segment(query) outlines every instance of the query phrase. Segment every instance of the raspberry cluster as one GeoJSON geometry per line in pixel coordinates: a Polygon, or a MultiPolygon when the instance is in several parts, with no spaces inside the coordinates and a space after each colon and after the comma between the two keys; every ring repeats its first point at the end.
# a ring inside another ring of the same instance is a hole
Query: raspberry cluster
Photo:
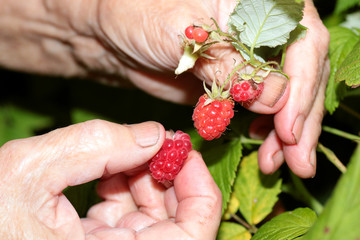
{"type": "Polygon", "coordinates": [[[176,131],[171,140],[170,138],[165,139],[164,144],[158,152],[149,162],[149,166],[151,173],[152,177],[160,182],[172,181],[180,171],[182,167],[184,162],[188,156],[189,151],[192,149],[192,146],[189,135],[181,131],[176,131]]]}
{"type": "Polygon", "coordinates": [[[264,88],[264,84],[263,82],[259,83],[257,83],[251,79],[249,80],[242,80],[234,81],[230,90],[230,93],[235,101],[241,103],[251,102],[255,100],[258,96],[259,97],[262,92],[264,88]]]}
{"type": "Polygon", "coordinates": [[[200,98],[194,110],[192,118],[195,126],[200,136],[207,140],[212,140],[220,137],[230,123],[230,119],[235,115],[233,110],[234,104],[230,99],[222,99],[211,101],[207,104],[206,102],[209,98],[207,94],[203,94],[200,98]]]}

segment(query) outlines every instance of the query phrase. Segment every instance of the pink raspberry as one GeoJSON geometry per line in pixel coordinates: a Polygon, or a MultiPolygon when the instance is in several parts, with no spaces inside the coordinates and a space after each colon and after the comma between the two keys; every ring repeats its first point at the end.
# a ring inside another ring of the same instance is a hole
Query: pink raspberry
{"type": "Polygon", "coordinates": [[[246,80],[234,81],[232,86],[230,90],[230,94],[231,94],[234,100],[240,103],[251,102],[257,98],[258,97],[259,97],[262,92],[264,87],[264,83],[263,82],[259,83],[257,83],[250,79],[251,80],[246,80]]]}
{"type": "Polygon", "coordinates": [[[149,166],[151,173],[152,177],[160,182],[170,181],[174,180],[176,176],[182,168],[184,162],[188,156],[189,151],[192,149],[192,146],[189,135],[181,131],[176,131],[171,140],[168,138],[164,141],[163,145],[156,155],[149,161],[149,166]]]}

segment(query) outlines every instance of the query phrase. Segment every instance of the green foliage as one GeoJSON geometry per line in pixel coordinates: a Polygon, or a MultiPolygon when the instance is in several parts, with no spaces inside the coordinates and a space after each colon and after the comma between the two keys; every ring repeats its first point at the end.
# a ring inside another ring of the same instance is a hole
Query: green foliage
{"type": "MultiPolygon", "coordinates": [[[[228,23],[230,33],[234,33],[237,40],[243,43],[250,48],[250,51],[245,51],[243,47],[236,42],[233,43],[234,47],[247,59],[252,59],[254,53],[255,58],[265,63],[264,56],[264,51],[267,52],[272,48],[290,43],[295,40],[301,38],[305,32],[299,22],[302,18],[302,10],[305,4],[301,1],[278,0],[274,1],[270,0],[243,0],[238,3],[230,17],[228,23]],[[289,37],[292,32],[292,38],[289,37]],[[258,50],[261,48],[266,50],[258,50]]],[[[270,56],[274,56],[275,54],[270,54],[270,56]]],[[[279,50],[274,50],[275,53],[279,50]]]]}
{"type": "MultiPolygon", "coordinates": [[[[260,172],[257,162],[257,142],[245,138],[251,119],[238,108],[237,112],[241,119],[234,118],[231,128],[233,133],[211,142],[206,142],[194,131],[191,120],[193,106],[181,106],[156,99],[138,90],[111,88],[87,81],[56,79],[44,79],[37,76],[28,76],[27,80],[19,80],[19,85],[28,86],[26,93],[19,98],[17,86],[8,93],[18,96],[13,98],[0,94],[0,145],[12,139],[25,138],[46,132],[56,128],[96,118],[104,119],[120,123],[133,123],[151,120],[160,122],[168,129],[182,129],[190,134],[195,149],[201,152],[210,171],[223,194],[223,217],[218,236],[218,240],[297,239],[307,240],[320,239],[360,239],[360,230],[357,225],[360,214],[360,147],[352,154],[358,135],[360,117],[358,104],[360,95],[360,88],[352,89],[348,86],[359,85],[360,67],[360,38],[356,15],[344,15],[358,5],[360,0],[337,1],[336,10],[329,15],[338,19],[347,19],[344,24],[329,27],[331,38],[329,53],[331,68],[330,77],[326,92],[325,107],[332,115],[326,115],[324,121],[331,124],[333,128],[346,129],[352,134],[329,132],[321,133],[327,145],[318,145],[320,150],[346,165],[348,161],[347,155],[352,155],[350,164],[345,168],[340,168],[344,173],[335,188],[332,183],[336,181],[335,176],[327,173],[332,171],[328,165],[318,167],[318,174],[315,179],[301,180],[286,171],[279,171],[272,175],[265,175],[260,172]],[[272,219],[270,213],[274,211],[286,211],[272,219]],[[277,209],[275,203],[279,201],[284,204],[284,209],[277,209]],[[339,107],[349,99],[351,108],[339,107]],[[321,197],[321,202],[326,204],[324,210],[315,197],[321,197]],[[324,177],[323,181],[317,184],[319,176],[324,177]],[[331,192],[322,193],[323,189],[331,189],[331,192]],[[313,209],[320,213],[318,219],[313,209]],[[353,124],[346,124],[349,119],[353,124]]],[[[236,38],[250,48],[248,53],[242,48],[235,44],[238,50],[250,57],[252,48],[257,58],[259,49],[279,53],[287,45],[304,37],[307,29],[297,23],[301,17],[302,1],[268,0],[242,0],[232,14],[229,23],[231,31],[237,33],[236,38]],[[265,30],[270,28],[274,30],[274,36],[265,30]],[[289,22],[289,26],[279,26],[283,22],[289,22]]],[[[95,191],[96,181],[68,188],[63,192],[76,208],[80,216],[84,216],[89,207],[99,201],[95,191]]],[[[321,165],[325,162],[320,153],[318,164],[321,165]]],[[[9,74],[2,72],[1,77],[9,74]]]]}
{"type": "Polygon", "coordinates": [[[360,213],[360,158],[360,145],[359,145],[353,155],[347,169],[347,172],[342,176],[335,189],[333,195],[326,205],[324,210],[317,221],[314,226],[305,237],[305,240],[311,240],[320,239],[324,240],[329,239],[359,239],[360,237],[359,219],[360,213]]]}
{"type": "Polygon", "coordinates": [[[343,99],[346,93],[346,88],[344,84],[340,82],[336,82],[335,75],[338,71],[339,67],[351,52],[356,44],[360,38],[355,32],[347,28],[339,26],[336,26],[329,29],[331,39],[329,49],[329,55],[331,67],[329,80],[326,91],[326,97],[325,106],[327,110],[331,113],[333,113],[339,105],[341,99],[343,99]]]}
{"type": "Polygon", "coordinates": [[[264,224],[256,233],[251,240],[287,240],[298,239],[298,237],[303,236],[311,227],[314,223],[316,221],[317,217],[314,211],[308,208],[297,208],[297,209],[283,213],[273,218],[269,221],[264,224]]]}
{"type": "Polygon", "coordinates": [[[335,81],[345,81],[346,85],[351,86],[358,86],[360,83],[360,39],[351,50],[351,52],[349,53],[341,64],[335,76],[335,81]]]}
{"type": "Polygon", "coordinates": [[[348,10],[353,7],[358,6],[360,6],[360,0],[338,0],[337,2],[336,0],[335,13],[335,14],[339,14],[348,10]]]}
{"type": "Polygon", "coordinates": [[[219,229],[218,238],[216,239],[221,240],[247,240],[251,239],[251,235],[249,231],[244,227],[236,223],[228,222],[223,222],[220,227],[219,229]]]}
{"type": "Polygon", "coordinates": [[[273,207],[278,200],[278,195],[281,191],[281,179],[279,179],[280,172],[277,172],[272,175],[266,175],[262,174],[258,166],[257,159],[257,152],[254,152],[243,159],[240,166],[240,170],[234,186],[234,193],[239,203],[239,210],[247,222],[251,225],[255,225],[259,223],[272,211],[273,207]]]}
{"type": "Polygon", "coordinates": [[[273,47],[284,44],[288,41],[290,32],[295,29],[302,17],[302,13],[303,3],[296,3],[295,1],[281,0],[272,1],[268,0],[257,1],[245,0],[241,0],[229,18],[229,26],[234,30],[241,33],[236,37],[249,47],[256,48],[263,46],[273,47]]]}
{"type": "Polygon", "coordinates": [[[52,124],[52,120],[47,116],[40,113],[33,112],[25,108],[8,103],[0,106],[0,146],[6,142],[13,139],[25,138],[33,136],[35,131],[49,126],[52,124]]]}
{"type": "Polygon", "coordinates": [[[240,139],[236,139],[226,142],[221,140],[212,142],[207,144],[206,143],[202,146],[201,150],[203,157],[205,161],[208,166],[209,170],[218,186],[222,192],[223,198],[223,212],[224,212],[229,201],[232,190],[232,186],[235,180],[236,174],[238,167],[242,154],[242,145],[240,139]]]}

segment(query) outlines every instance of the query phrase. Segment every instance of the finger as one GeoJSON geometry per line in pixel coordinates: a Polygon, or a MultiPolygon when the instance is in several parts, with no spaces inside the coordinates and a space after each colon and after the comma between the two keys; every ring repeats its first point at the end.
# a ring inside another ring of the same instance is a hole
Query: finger
{"type": "Polygon", "coordinates": [[[308,27],[306,38],[298,41],[291,45],[287,50],[287,57],[284,66],[284,71],[290,76],[290,95],[286,104],[275,117],[275,127],[278,135],[286,144],[294,144],[300,141],[305,121],[313,106],[314,100],[318,93],[319,85],[322,80],[322,75],[327,74],[329,70],[326,63],[329,40],[329,33],[322,23],[317,14],[316,10],[312,4],[308,0],[305,10],[305,15],[302,24],[308,27]]]}
{"type": "Polygon", "coordinates": [[[114,227],[119,219],[130,212],[137,211],[138,209],[133,199],[128,186],[127,177],[122,174],[117,174],[106,179],[102,180],[98,183],[97,190],[98,196],[105,200],[91,207],[87,213],[87,217],[96,220],[103,222],[110,226],[114,227]]]}
{"type": "Polygon", "coordinates": [[[140,174],[130,178],[129,181],[129,186],[134,200],[138,207],[139,211],[152,218],[158,221],[163,220],[168,218],[167,212],[165,207],[164,198],[166,188],[161,184],[154,180],[147,170],[140,174]]]}
{"type": "Polygon", "coordinates": [[[200,154],[194,151],[190,151],[189,157],[184,166],[174,181],[174,188],[179,203],[177,209],[175,221],[176,224],[191,236],[196,239],[214,239],[220,222],[222,205],[222,199],[220,191],[209,172],[200,154]]]}
{"type": "Polygon", "coordinates": [[[271,174],[275,172],[283,163],[285,161],[284,156],[284,154],[282,150],[282,143],[280,139],[274,130],[272,130],[267,137],[264,142],[260,147],[258,151],[258,161],[260,170],[265,174],[271,174]]]}
{"type": "Polygon", "coordinates": [[[178,202],[175,191],[176,190],[172,187],[171,187],[167,189],[165,193],[165,207],[167,211],[168,216],[170,219],[174,219],[176,215],[177,210],[178,202]]]}
{"type": "Polygon", "coordinates": [[[18,147],[19,151],[26,151],[28,159],[32,163],[25,166],[23,171],[34,173],[31,176],[39,181],[38,188],[42,188],[55,195],[60,194],[65,187],[84,183],[99,178],[105,174],[115,174],[119,172],[134,168],[147,162],[160,149],[165,137],[165,131],[161,124],[153,122],[131,125],[121,125],[99,120],[93,120],[53,131],[47,134],[30,139],[25,143],[22,142],[18,147]]]}
{"type": "MultiPolygon", "coordinates": [[[[284,144],[283,149],[285,158],[288,165],[293,172],[300,177],[305,178],[314,177],[316,170],[316,151],[318,139],[321,132],[321,123],[323,118],[324,112],[324,103],[326,85],[327,81],[322,81],[319,88],[319,92],[316,99],[313,107],[310,113],[304,123],[303,131],[302,136],[300,140],[297,144],[292,145],[284,144]]],[[[327,73],[323,78],[327,79],[327,73]]]]}

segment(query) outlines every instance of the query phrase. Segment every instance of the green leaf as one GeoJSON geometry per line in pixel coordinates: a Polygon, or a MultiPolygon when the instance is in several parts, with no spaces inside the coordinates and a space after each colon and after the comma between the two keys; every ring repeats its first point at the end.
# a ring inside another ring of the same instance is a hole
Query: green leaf
{"type": "Polygon", "coordinates": [[[360,213],[360,145],[358,145],[352,156],[348,165],[346,173],[341,177],[330,199],[325,206],[324,210],[315,224],[305,236],[304,240],[314,240],[320,239],[325,240],[329,239],[340,240],[360,239],[359,217],[360,213]]]}
{"type": "Polygon", "coordinates": [[[335,76],[335,81],[345,81],[346,85],[351,86],[355,86],[360,84],[360,41],[358,41],[351,51],[344,60],[340,66],[335,76]]]}
{"type": "Polygon", "coordinates": [[[314,211],[308,208],[298,208],[292,211],[285,212],[273,218],[260,227],[256,233],[251,240],[286,240],[299,239],[299,237],[305,234],[314,223],[316,221],[317,217],[314,211]]]}
{"type": "Polygon", "coordinates": [[[242,153],[242,145],[240,139],[235,139],[227,142],[220,140],[209,142],[203,144],[201,152],[210,172],[221,191],[223,196],[223,213],[227,206],[232,190],[232,186],[235,180],[236,174],[242,153]]]}
{"type": "Polygon", "coordinates": [[[279,172],[277,172],[272,175],[266,175],[262,174],[258,166],[257,159],[257,152],[253,152],[248,157],[244,157],[240,165],[239,173],[234,186],[234,193],[239,202],[239,209],[242,214],[248,223],[252,225],[258,224],[260,222],[271,212],[273,207],[278,200],[278,195],[281,191],[281,183],[282,181],[279,177],[279,172]]]}
{"type": "Polygon", "coordinates": [[[72,123],[79,123],[90,120],[95,119],[105,119],[104,116],[99,115],[101,114],[94,113],[90,111],[80,108],[73,108],[71,111],[71,117],[72,123]]]}
{"type": "Polygon", "coordinates": [[[19,107],[15,105],[8,104],[0,107],[0,146],[6,142],[10,140],[30,137],[35,135],[37,130],[41,130],[47,128],[51,126],[52,122],[51,118],[45,115],[38,113],[19,107]]]}
{"type": "Polygon", "coordinates": [[[326,91],[326,95],[325,106],[328,111],[332,114],[336,110],[339,105],[341,98],[342,100],[346,93],[346,87],[344,83],[340,83],[335,81],[335,75],[340,66],[346,57],[352,50],[359,39],[359,36],[353,31],[347,28],[343,27],[336,26],[336,27],[329,28],[330,36],[329,55],[331,67],[329,80],[326,91]]]}
{"type": "Polygon", "coordinates": [[[360,0],[339,0],[337,1],[336,2],[335,11],[333,11],[337,14],[341,13],[357,5],[360,5],[360,0]]]}
{"type": "Polygon", "coordinates": [[[230,32],[235,32],[238,39],[239,40],[251,48],[258,48],[262,46],[274,47],[285,44],[288,40],[291,31],[295,29],[302,18],[304,4],[296,1],[282,0],[241,0],[238,4],[231,15],[228,23],[230,32]]]}
{"type": "Polygon", "coordinates": [[[222,222],[222,223],[220,226],[218,233],[217,240],[249,240],[251,239],[251,235],[247,229],[240,225],[236,223],[228,222],[222,222]]]}

